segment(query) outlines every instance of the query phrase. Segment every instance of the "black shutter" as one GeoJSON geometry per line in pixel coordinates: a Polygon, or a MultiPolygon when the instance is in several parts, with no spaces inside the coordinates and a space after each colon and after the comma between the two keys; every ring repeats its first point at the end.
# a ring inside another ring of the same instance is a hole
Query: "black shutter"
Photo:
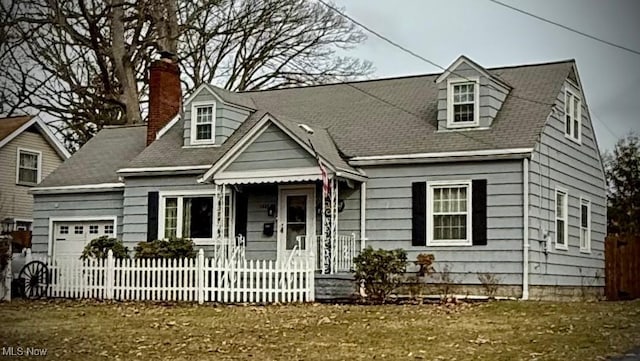
{"type": "Polygon", "coordinates": [[[156,192],[148,192],[148,199],[147,222],[147,241],[152,241],[158,239],[158,214],[159,198],[159,194],[156,190],[156,192]]]}
{"type": "Polygon", "coordinates": [[[236,207],[235,216],[235,232],[234,237],[240,234],[247,238],[247,228],[248,206],[248,198],[246,194],[242,193],[235,193],[235,209],[236,207]]]}
{"type": "Polygon", "coordinates": [[[477,179],[472,181],[472,231],[473,245],[487,245],[487,183],[486,179],[477,179]]]}
{"type": "Polygon", "coordinates": [[[412,246],[426,246],[426,206],[427,202],[426,193],[426,182],[414,182],[412,185],[412,246]]]}

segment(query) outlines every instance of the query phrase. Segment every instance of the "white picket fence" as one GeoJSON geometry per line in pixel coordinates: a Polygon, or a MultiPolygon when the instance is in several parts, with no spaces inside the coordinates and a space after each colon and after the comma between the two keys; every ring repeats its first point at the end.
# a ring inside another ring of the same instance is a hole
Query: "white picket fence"
{"type": "Polygon", "coordinates": [[[296,259],[287,264],[275,261],[204,258],[204,253],[201,249],[197,258],[173,259],[114,259],[110,253],[106,260],[81,260],[73,258],[57,258],[49,264],[51,279],[49,297],[165,301],[222,302],[240,303],[249,302],[265,303],[280,302],[314,302],[314,265],[312,259],[296,259]]]}

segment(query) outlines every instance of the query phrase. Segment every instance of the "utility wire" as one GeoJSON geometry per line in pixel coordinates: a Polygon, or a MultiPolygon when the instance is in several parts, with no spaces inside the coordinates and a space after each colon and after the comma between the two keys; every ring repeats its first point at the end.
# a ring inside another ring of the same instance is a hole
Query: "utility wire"
{"type": "MultiPolygon", "coordinates": [[[[401,45],[366,25],[358,21],[342,11],[323,0],[317,0],[322,4],[329,9],[362,28],[384,41],[404,52],[407,53],[420,60],[438,68],[444,71],[449,71],[445,67],[431,60],[424,57],[401,45]]],[[[508,96],[526,101],[547,106],[554,106],[554,103],[549,103],[512,94],[508,96]]],[[[454,71],[451,71],[451,73],[468,81],[473,81],[465,76],[454,71]]],[[[502,91],[491,84],[487,84],[488,87],[498,91],[502,91]]]]}
{"type": "Polygon", "coordinates": [[[562,24],[537,15],[518,8],[500,1],[496,0],[487,0],[501,6],[526,15],[532,17],[536,19],[556,26],[561,28],[575,33],[588,38],[602,43],[610,46],[630,52],[640,56],[640,51],[627,47],[608,41],[562,24]]]}

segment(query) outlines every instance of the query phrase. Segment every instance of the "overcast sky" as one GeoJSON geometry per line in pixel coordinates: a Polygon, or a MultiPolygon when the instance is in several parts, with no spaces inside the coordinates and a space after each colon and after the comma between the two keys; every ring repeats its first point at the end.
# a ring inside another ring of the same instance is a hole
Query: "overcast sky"
{"type": "MultiPolygon", "coordinates": [[[[337,5],[341,6],[352,17],[426,58],[444,67],[450,65],[461,53],[485,67],[575,59],[601,150],[611,149],[618,138],[632,131],[640,134],[640,55],[635,54],[603,44],[485,0],[336,0],[337,5]]],[[[640,51],[640,0],[501,0],[510,5],[617,44],[640,51]]],[[[369,39],[350,54],[372,61],[377,69],[373,77],[386,77],[437,72],[441,70],[395,48],[369,33],[369,39]]]]}

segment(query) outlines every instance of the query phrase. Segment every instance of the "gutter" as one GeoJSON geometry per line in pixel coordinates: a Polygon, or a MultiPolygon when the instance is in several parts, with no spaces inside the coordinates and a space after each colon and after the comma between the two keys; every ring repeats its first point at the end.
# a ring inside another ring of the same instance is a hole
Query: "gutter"
{"type": "Polygon", "coordinates": [[[353,166],[372,165],[397,164],[434,163],[442,162],[482,160],[503,159],[519,159],[530,156],[533,151],[533,148],[512,148],[510,149],[496,149],[469,151],[444,152],[428,153],[399,154],[395,155],[367,156],[354,157],[349,160],[349,164],[353,166]]]}
{"type": "Polygon", "coordinates": [[[523,251],[522,296],[522,300],[529,300],[529,221],[529,159],[524,157],[523,162],[523,251]]]}
{"type": "Polygon", "coordinates": [[[76,193],[97,192],[120,191],[126,184],[119,182],[117,183],[110,183],[88,184],[78,185],[62,186],[40,187],[35,187],[30,189],[28,193],[35,194],[42,194],[65,193],[76,193]]]}

